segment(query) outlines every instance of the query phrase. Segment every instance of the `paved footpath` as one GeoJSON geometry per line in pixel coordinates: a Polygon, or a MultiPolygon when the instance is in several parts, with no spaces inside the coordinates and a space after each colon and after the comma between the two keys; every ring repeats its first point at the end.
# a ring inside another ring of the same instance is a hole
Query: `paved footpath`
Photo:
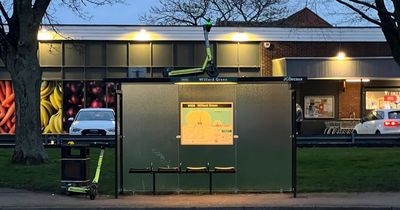
{"type": "Polygon", "coordinates": [[[400,210],[400,192],[392,193],[325,193],[299,194],[298,198],[292,198],[291,194],[226,194],[204,195],[162,195],[156,196],[146,195],[120,196],[119,200],[111,196],[100,196],[93,201],[84,196],[64,196],[64,195],[39,192],[33,192],[22,190],[0,188],[0,210],[17,209],[100,209],[162,209],[166,208],[175,209],[244,209],[272,209],[276,210],[297,209],[301,209],[305,210],[310,209],[321,210],[325,209],[329,210],[340,209],[369,209],[400,210]]]}

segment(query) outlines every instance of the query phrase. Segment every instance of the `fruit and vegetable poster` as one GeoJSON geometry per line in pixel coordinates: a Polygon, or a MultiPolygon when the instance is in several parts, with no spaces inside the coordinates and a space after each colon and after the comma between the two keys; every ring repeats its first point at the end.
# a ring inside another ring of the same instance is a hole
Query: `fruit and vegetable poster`
{"type": "Polygon", "coordinates": [[[40,100],[40,113],[41,121],[42,133],[47,134],[58,134],[62,133],[62,108],[63,94],[62,83],[59,81],[42,81],[41,85],[40,100]]]}
{"type": "MultiPolygon", "coordinates": [[[[60,134],[69,132],[69,128],[72,122],[67,119],[71,117],[75,117],[78,111],[82,108],[110,108],[115,109],[116,102],[114,94],[115,84],[113,83],[107,83],[100,81],[42,81],[40,92],[40,119],[42,132],[45,134],[60,134]]],[[[15,113],[14,91],[10,80],[0,80],[0,134],[14,134],[16,118],[15,113]]]]}
{"type": "Polygon", "coordinates": [[[0,81],[0,134],[14,134],[15,132],[15,123],[16,121],[15,110],[14,93],[11,81],[0,81]]]}
{"type": "Polygon", "coordinates": [[[229,102],[182,102],[180,111],[181,115],[181,145],[233,145],[233,103],[229,102]]]}
{"type": "Polygon", "coordinates": [[[64,91],[63,104],[63,120],[63,127],[64,133],[68,133],[71,125],[72,121],[68,121],[69,118],[74,118],[80,109],[85,108],[111,108],[115,110],[116,103],[114,94],[115,84],[113,83],[107,83],[100,81],[65,81],[63,87],[64,91]]]}

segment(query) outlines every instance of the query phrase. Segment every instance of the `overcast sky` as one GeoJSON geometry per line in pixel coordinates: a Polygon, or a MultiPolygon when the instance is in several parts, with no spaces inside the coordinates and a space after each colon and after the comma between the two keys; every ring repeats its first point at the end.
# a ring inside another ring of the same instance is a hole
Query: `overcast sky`
{"type": "MultiPolygon", "coordinates": [[[[109,6],[99,6],[101,7],[90,6],[86,8],[87,14],[92,17],[89,19],[84,19],[80,18],[69,9],[67,8],[59,8],[55,4],[56,10],[52,12],[58,23],[63,24],[120,24],[131,25],[144,24],[139,21],[139,17],[147,12],[151,6],[158,5],[159,0],[125,0],[125,4],[117,4],[109,6]]],[[[291,12],[297,11],[307,6],[323,18],[332,24],[340,26],[349,25],[365,25],[367,24],[358,21],[350,22],[343,19],[339,14],[337,13],[346,9],[334,2],[330,4],[318,5],[314,5],[307,4],[308,0],[294,0],[288,5],[291,12]]]]}

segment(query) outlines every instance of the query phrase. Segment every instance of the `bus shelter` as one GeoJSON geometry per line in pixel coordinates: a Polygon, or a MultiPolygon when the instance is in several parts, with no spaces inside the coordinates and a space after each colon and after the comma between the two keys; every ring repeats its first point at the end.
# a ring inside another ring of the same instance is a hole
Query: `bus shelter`
{"type": "Polygon", "coordinates": [[[117,84],[116,137],[116,195],[126,192],[141,193],[151,192],[156,193],[229,192],[292,192],[296,197],[296,164],[295,111],[295,96],[294,87],[297,83],[302,82],[304,78],[283,77],[261,78],[194,78],[160,78],[108,79],[117,84]]]}

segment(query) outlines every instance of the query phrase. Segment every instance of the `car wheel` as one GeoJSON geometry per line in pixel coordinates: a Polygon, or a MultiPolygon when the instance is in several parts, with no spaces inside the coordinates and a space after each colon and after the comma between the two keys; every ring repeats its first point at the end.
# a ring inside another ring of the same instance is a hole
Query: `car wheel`
{"type": "Polygon", "coordinates": [[[375,133],[375,135],[380,135],[381,133],[378,129],[375,133]]]}

